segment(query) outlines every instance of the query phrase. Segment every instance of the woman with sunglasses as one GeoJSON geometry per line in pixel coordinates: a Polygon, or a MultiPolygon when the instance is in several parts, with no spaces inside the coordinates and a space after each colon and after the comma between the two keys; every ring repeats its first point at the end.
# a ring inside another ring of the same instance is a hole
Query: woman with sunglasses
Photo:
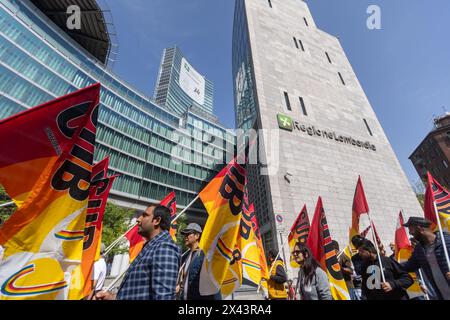
{"type": "Polygon", "coordinates": [[[314,257],[308,247],[298,242],[295,246],[292,253],[295,260],[300,266],[296,288],[296,290],[300,296],[300,300],[332,300],[329,281],[325,271],[323,271],[320,265],[314,257]]]}

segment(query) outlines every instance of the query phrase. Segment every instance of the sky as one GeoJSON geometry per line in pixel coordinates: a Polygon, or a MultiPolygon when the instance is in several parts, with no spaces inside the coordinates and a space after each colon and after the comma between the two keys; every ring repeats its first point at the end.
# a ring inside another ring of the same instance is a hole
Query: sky
{"type": "MultiPolygon", "coordinates": [[[[408,158],[433,126],[432,118],[450,110],[450,44],[448,31],[450,22],[450,0],[308,0],[309,6],[318,28],[338,37],[357,76],[404,170],[413,185],[420,179],[408,158]],[[381,30],[368,30],[366,23],[369,16],[366,9],[371,5],[378,5],[381,11],[381,30]]],[[[102,0],[110,7],[119,44],[118,60],[113,64],[113,71],[123,79],[149,96],[153,94],[163,49],[177,44],[195,69],[214,83],[214,112],[226,128],[234,128],[234,109],[231,67],[231,53],[234,0],[102,0]]]]}

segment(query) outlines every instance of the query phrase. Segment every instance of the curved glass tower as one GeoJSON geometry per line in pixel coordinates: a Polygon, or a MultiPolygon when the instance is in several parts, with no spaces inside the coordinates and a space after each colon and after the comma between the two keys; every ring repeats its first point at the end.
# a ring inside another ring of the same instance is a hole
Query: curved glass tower
{"type": "MultiPolygon", "coordinates": [[[[195,197],[204,184],[212,178],[221,168],[226,160],[228,152],[233,152],[235,137],[233,132],[227,130],[215,121],[209,120],[194,110],[187,110],[182,114],[176,114],[163,108],[109,71],[104,64],[53,22],[29,0],[0,0],[0,118],[4,118],[24,110],[97,82],[102,84],[100,109],[95,160],[99,161],[106,156],[110,156],[110,174],[120,174],[111,191],[111,197],[117,204],[128,207],[143,208],[150,202],[157,203],[173,189],[176,193],[178,207],[183,208],[195,197]]],[[[77,0],[70,3],[84,5],[86,1],[77,0]]],[[[203,211],[193,207],[192,211],[203,211]]]]}

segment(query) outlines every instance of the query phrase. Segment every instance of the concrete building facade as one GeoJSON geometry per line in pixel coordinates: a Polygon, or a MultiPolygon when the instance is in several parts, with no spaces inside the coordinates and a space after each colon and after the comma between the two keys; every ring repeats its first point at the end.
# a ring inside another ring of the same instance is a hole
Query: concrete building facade
{"type": "Polygon", "coordinates": [[[376,116],[338,39],[317,27],[306,2],[299,0],[236,0],[233,37],[233,70],[236,122],[237,128],[266,130],[266,137],[260,137],[261,163],[249,167],[249,180],[255,181],[250,186],[250,200],[254,202],[266,248],[278,247],[285,242],[291,226],[305,203],[311,220],[318,197],[322,197],[332,237],[343,246],[348,243],[348,233],[351,222],[353,198],[358,177],[361,175],[372,217],[385,246],[393,240],[399,210],[403,210],[406,216],[421,215],[421,209],[408,180],[376,116]]]}

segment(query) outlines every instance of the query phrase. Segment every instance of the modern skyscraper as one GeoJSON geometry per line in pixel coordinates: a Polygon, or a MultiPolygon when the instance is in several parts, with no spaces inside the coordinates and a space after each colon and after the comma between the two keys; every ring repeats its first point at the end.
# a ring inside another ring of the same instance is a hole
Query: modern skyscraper
{"type": "MultiPolygon", "coordinates": [[[[217,174],[225,162],[228,143],[233,153],[234,134],[215,121],[209,120],[193,110],[186,110],[182,116],[166,110],[111,72],[106,65],[110,49],[108,28],[101,9],[95,0],[50,1],[38,0],[0,0],[0,120],[14,114],[97,82],[101,83],[101,102],[97,134],[95,162],[110,156],[110,174],[121,174],[114,183],[110,198],[118,204],[126,207],[143,208],[150,203],[157,203],[171,191],[175,191],[178,208],[183,208],[194,199],[205,183],[217,174]],[[81,10],[82,30],[66,30],[67,5],[78,5],[81,10]]],[[[201,205],[190,210],[197,217],[204,210],[201,205]]]]}
{"type": "Polygon", "coordinates": [[[306,2],[299,0],[236,0],[233,36],[233,72],[236,124],[239,129],[264,129],[267,135],[260,137],[259,142],[262,147],[261,164],[249,166],[250,200],[254,201],[266,247],[278,247],[287,237],[290,226],[306,202],[311,220],[318,197],[322,197],[332,237],[344,245],[348,242],[348,234],[351,223],[353,197],[359,174],[362,178],[372,218],[384,243],[393,240],[397,216],[401,209],[408,215],[421,215],[421,208],[386,136],[337,38],[317,28],[306,2]]]}
{"type": "Polygon", "coordinates": [[[202,111],[208,116],[215,118],[212,114],[213,110],[213,83],[197,72],[184,56],[178,46],[164,49],[154,95],[155,102],[164,107],[168,110],[180,116],[191,109],[202,111]]]}

